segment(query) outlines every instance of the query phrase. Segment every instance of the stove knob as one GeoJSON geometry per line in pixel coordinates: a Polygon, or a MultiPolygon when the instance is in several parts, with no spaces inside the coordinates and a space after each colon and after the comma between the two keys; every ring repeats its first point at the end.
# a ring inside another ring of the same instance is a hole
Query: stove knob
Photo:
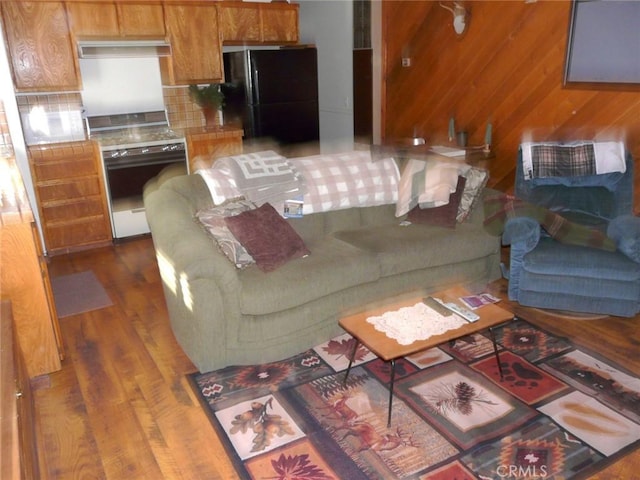
{"type": "Polygon", "coordinates": [[[142,153],[144,154],[149,152],[151,150],[148,148],[143,148],[141,152],[142,153]]]}
{"type": "Polygon", "coordinates": [[[120,153],[121,158],[122,156],[126,156],[128,153],[128,151],[126,150],[122,150],[120,153]]]}
{"type": "Polygon", "coordinates": [[[167,151],[171,148],[167,145],[166,145],[162,147],[162,151],[167,151]]]}
{"type": "Polygon", "coordinates": [[[115,158],[119,156],[119,152],[117,151],[113,151],[114,152],[111,152],[110,156],[112,157],[110,158],[115,158]]]}

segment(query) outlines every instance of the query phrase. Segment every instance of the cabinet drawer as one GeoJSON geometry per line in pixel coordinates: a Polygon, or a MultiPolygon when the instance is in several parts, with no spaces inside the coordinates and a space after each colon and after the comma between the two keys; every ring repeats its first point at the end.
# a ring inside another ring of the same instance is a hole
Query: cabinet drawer
{"type": "Polygon", "coordinates": [[[100,196],[94,196],[76,200],[75,201],[55,202],[50,203],[43,206],[42,210],[45,217],[48,222],[58,222],[64,220],[71,220],[86,217],[96,216],[105,214],[102,200],[100,196]]]}
{"type": "Polygon", "coordinates": [[[48,248],[53,251],[67,248],[68,246],[80,247],[84,245],[89,245],[104,241],[111,241],[111,232],[105,228],[109,225],[103,218],[88,218],[74,223],[63,223],[51,226],[51,225],[45,226],[48,240],[48,248]]]}
{"type": "Polygon", "coordinates": [[[79,177],[92,175],[96,175],[97,170],[94,158],[74,158],[67,161],[54,160],[33,162],[32,167],[33,172],[38,181],[43,181],[79,177]]]}
{"type": "Polygon", "coordinates": [[[81,178],[69,181],[62,180],[48,183],[42,183],[37,185],[38,191],[38,195],[43,208],[47,202],[62,200],[71,200],[96,195],[100,195],[102,188],[100,179],[95,176],[91,177],[81,178]]]}

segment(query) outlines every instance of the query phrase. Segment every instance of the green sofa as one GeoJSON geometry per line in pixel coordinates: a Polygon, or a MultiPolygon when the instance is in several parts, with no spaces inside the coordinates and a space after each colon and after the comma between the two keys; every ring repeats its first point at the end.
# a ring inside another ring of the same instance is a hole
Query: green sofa
{"type": "Polygon", "coordinates": [[[373,301],[419,289],[432,291],[456,284],[464,284],[478,290],[500,277],[500,239],[484,231],[482,208],[476,207],[468,220],[452,229],[416,224],[401,226],[393,205],[357,208],[318,213],[288,220],[303,239],[311,252],[308,257],[293,260],[273,272],[265,273],[254,267],[238,269],[221,253],[208,233],[194,218],[196,211],[213,205],[208,188],[200,175],[160,175],[146,184],[144,191],[144,202],[162,280],[171,326],[180,345],[201,372],[239,364],[256,364],[280,360],[321,343],[343,332],[336,322],[342,313],[373,301]]]}

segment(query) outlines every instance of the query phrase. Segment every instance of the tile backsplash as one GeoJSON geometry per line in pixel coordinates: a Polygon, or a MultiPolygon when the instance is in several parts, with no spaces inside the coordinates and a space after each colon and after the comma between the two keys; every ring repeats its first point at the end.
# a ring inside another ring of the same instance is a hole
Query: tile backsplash
{"type": "Polygon", "coordinates": [[[42,107],[45,112],[53,112],[82,110],[82,100],[79,92],[73,92],[69,93],[47,94],[23,95],[16,95],[18,107],[20,113],[28,113],[35,107],[42,107]]]}
{"type": "MultiPolygon", "coordinates": [[[[201,108],[190,99],[188,92],[188,87],[163,87],[163,94],[164,104],[167,111],[169,122],[172,128],[177,130],[204,126],[205,120],[201,108]]],[[[47,114],[51,113],[84,111],[81,94],[77,92],[70,93],[42,94],[26,94],[17,96],[18,109],[21,117],[30,113],[37,107],[47,114]]],[[[0,141],[4,144],[10,144],[4,110],[0,114],[0,141]]],[[[27,124],[22,128],[30,128],[27,124]]]]}
{"type": "Polygon", "coordinates": [[[192,127],[199,127],[205,125],[205,119],[200,107],[191,100],[188,93],[188,87],[164,87],[163,90],[164,103],[168,113],[170,125],[175,129],[184,129],[192,127]]]}
{"type": "Polygon", "coordinates": [[[21,95],[16,97],[26,143],[30,145],[42,143],[49,143],[84,140],[86,136],[86,131],[82,117],[83,108],[81,98],[78,93],[63,93],[57,94],[21,95]]]}

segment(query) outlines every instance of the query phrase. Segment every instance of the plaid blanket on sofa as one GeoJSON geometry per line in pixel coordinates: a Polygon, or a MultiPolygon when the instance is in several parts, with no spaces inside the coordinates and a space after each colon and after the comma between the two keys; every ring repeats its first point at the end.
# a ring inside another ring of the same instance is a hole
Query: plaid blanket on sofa
{"type": "Polygon", "coordinates": [[[386,158],[373,162],[369,150],[357,151],[294,158],[289,159],[291,163],[305,179],[306,191],[304,197],[303,214],[308,214],[357,207],[364,207],[391,204],[397,202],[399,171],[393,158],[386,158]]]}
{"type": "Polygon", "coordinates": [[[264,151],[219,158],[212,167],[199,170],[195,172],[202,176],[210,191],[215,204],[219,205],[229,200],[243,197],[259,206],[267,202],[276,203],[304,194],[305,188],[304,178],[286,158],[272,151],[264,151]]]}
{"type": "Polygon", "coordinates": [[[537,220],[547,233],[558,242],[566,244],[591,247],[609,251],[616,251],[616,243],[601,231],[571,222],[560,215],[549,210],[523,201],[512,196],[500,193],[484,196],[484,212],[485,216],[484,227],[491,234],[497,236],[502,235],[507,219],[518,217],[529,217],[537,220]]]}

